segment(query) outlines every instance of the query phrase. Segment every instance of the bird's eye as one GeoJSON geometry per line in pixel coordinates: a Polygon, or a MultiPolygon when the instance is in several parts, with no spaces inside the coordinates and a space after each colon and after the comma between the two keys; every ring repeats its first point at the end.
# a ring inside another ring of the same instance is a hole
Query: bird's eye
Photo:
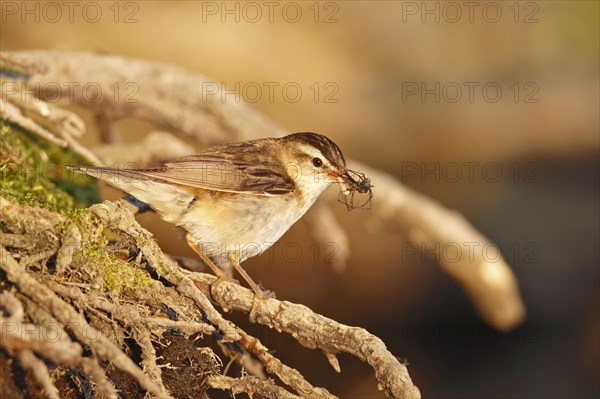
{"type": "Polygon", "coordinates": [[[323,163],[321,159],[317,157],[315,157],[312,161],[314,166],[317,167],[319,167],[323,165],[323,163]]]}

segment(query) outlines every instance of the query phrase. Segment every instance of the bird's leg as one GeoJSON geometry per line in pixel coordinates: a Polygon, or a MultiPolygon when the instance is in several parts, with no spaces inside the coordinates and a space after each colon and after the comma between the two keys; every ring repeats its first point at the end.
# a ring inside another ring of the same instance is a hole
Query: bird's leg
{"type": "MultiPolygon", "coordinates": [[[[229,258],[232,265],[250,286],[259,298],[263,299],[267,299],[275,296],[271,293],[262,291],[258,285],[256,284],[239,263],[239,254],[233,252],[229,253],[229,258]]],[[[184,235],[188,244],[200,258],[213,272],[218,279],[230,279],[223,270],[214,264],[201,250],[193,240],[190,233],[188,232],[184,235]]]]}
{"type": "Polygon", "coordinates": [[[250,286],[256,294],[258,298],[263,299],[267,299],[275,296],[270,292],[261,290],[260,288],[253,280],[249,275],[242,267],[239,262],[239,253],[235,252],[230,252],[228,255],[232,265],[250,286]]]}
{"type": "Polygon", "coordinates": [[[225,273],[208,258],[200,249],[197,244],[193,241],[190,233],[188,232],[185,236],[186,240],[188,244],[201,259],[213,272],[217,278],[225,278],[225,273]]]}

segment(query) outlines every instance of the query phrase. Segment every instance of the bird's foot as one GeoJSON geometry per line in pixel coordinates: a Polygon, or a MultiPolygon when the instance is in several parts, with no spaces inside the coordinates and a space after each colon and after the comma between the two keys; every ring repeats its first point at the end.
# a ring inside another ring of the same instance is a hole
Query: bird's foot
{"type": "Polygon", "coordinates": [[[234,252],[229,253],[229,258],[232,265],[236,270],[244,279],[252,289],[255,293],[255,297],[265,300],[271,298],[275,298],[275,293],[267,290],[263,290],[262,287],[255,283],[251,277],[248,274],[242,267],[239,262],[239,254],[234,252]]]}

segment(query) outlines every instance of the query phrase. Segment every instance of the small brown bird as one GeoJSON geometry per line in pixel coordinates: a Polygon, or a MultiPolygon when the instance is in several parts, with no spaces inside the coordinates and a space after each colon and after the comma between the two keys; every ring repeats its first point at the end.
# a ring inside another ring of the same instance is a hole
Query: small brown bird
{"type": "Polygon", "coordinates": [[[211,147],[200,154],[181,158],[152,169],[126,169],[82,166],[69,168],[101,179],[148,204],[166,220],[185,229],[187,242],[218,277],[224,277],[224,270],[231,272],[230,264],[236,269],[258,295],[263,296],[262,292],[240,265],[244,260],[262,253],[272,245],[308,210],[323,191],[333,183],[340,183],[343,193],[364,192],[365,185],[355,180],[349,172],[343,154],[335,143],[325,136],[314,133],[298,133],[279,138],[268,138],[211,147]]]}

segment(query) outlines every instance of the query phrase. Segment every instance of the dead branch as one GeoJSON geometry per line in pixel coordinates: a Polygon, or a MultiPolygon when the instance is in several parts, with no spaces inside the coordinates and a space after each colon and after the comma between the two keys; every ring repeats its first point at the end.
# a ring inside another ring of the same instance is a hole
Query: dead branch
{"type": "Polygon", "coordinates": [[[227,377],[222,375],[216,375],[208,378],[205,383],[212,388],[230,391],[233,394],[238,394],[243,392],[262,395],[268,397],[286,399],[299,399],[302,397],[293,394],[280,387],[274,385],[271,381],[254,377],[248,375],[238,378],[227,377]]]}
{"type": "MultiPolygon", "coordinates": [[[[54,353],[53,350],[57,350],[61,351],[61,347],[51,348],[49,352],[41,354],[44,358],[57,364],[62,364],[75,369],[80,369],[85,373],[90,376],[91,380],[95,382],[96,386],[96,390],[100,396],[112,398],[117,395],[116,390],[113,384],[107,377],[103,369],[94,358],[85,358],[81,356],[83,350],[78,343],[70,342],[75,350],[71,353],[77,353],[77,355],[65,356],[54,353]]],[[[33,300],[23,296],[23,301],[26,305],[27,309],[27,316],[38,326],[43,326],[46,331],[54,331],[58,337],[69,337],[64,325],[60,323],[51,315],[49,311],[43,308],[33,300]]]]}
{"type": "Polygon", "coordinates": [[[30,350],[23,350],[19,352],[19,359],[22,366],[27,369],[31,370],[36,380],[40,382],[48,398],[53,399],[59,399],[60,395],[58,390],[52,382],[47,368],[44,362],[38,358],[30,350]]]}
{"type": "Polygon", "coordinates": [[[289,334],[305,347],[322,350],[328,358],[339,352],[345,352],[353,355],[372,366],[381,387],[389,397],[400,398],[414,398],[420,396],[418,389],[411,381],[405,365],[401,364],[387,349],[382,341],[362,328],[346,326],[314,312],[306,306],[278,300],[274,298],[255,302],[252,291],[232,282],[217,280],[214,276],[203,273],[187,272],[200,288],[209,293],[214,301],[227,309],[238,310],[249,314],[252,321],[289,334]]]}
{"type": "MultiPolygon", "coordinates": [[[[51,290],[37,281],[18,263],[14,259],[4,247],[0,247],[0,257],[2,264],[2,268],[6,274],[8,280],[17,285],[22,292],[37,303],[49,310],[59,322],[69,325],[77,339],[91,347],[96,355],[100,358],[111,361],[117,367],[134,377],[140,385],[149,392],[160,397],[171,397],[158,386],[117,347],[98,331],[89,325],[83,316],[61,299],[51,290]]],[[[41,345],[52,347],[45,342],[41,345]]],[[[69,361],[71,357],[68,357],[62,361],[69,361]]],[[[34,348],[40,344],[35,342],[34,348]]],[[[56,352],[53,358],[57,358],[56,352]]],[[[2,204],[3,209],[6,204],[2,204]]]]}

